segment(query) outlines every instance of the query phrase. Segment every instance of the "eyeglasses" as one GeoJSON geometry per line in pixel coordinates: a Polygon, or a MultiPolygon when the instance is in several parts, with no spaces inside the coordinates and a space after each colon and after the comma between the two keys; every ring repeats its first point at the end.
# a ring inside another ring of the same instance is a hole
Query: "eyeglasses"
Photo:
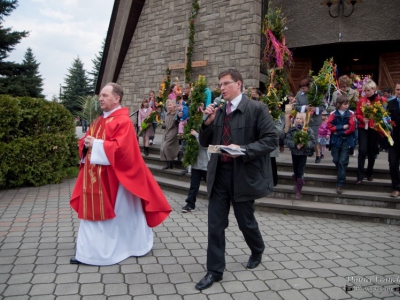
{"type": "Polygon", "coordinates": [[[217,85],[219,89],[220,88],[224,86],[226,86],[232,83],[237,82],[235,81],[226,81],[228,82],[223,82],[217,85]]]}

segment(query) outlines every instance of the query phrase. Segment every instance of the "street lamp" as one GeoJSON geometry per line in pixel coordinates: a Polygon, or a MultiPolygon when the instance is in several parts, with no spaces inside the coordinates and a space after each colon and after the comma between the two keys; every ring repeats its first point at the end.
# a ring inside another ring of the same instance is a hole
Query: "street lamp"
{"type": "Polygon", "coordinates": [[[355,4],[357,3],[361,3],[363,1],[359,0],[325,0],[319,4],[323,5],[327,5],[328,6],[329,14],[332,18],[337,18],[339,15],[341,10],[343,16],[346,17],[348,17],[353,13],[355,4]],[[332,14],[331,9],[331,8],[333,5],[337,5],[337,14],[335,15],[332,14]],[[346,2],[348,7],[349,6],[351,5],[351,9],[350,13],[346,14],[345,13],[345,4],[346,2]]]}

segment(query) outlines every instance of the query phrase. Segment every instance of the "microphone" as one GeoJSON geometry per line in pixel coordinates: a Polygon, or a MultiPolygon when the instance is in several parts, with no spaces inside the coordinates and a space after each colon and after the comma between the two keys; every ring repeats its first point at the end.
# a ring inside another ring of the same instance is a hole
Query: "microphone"
{"type": "MultiPolygon", "coordinates": [[[[213,103],[214,108],[220,107],[219,106],[219,105],[224,103],[224,99],[223,101],[222,97],[219,97],[215,98],[215,99],[213,103]]],[[[208,119],[209,115],[210,114],[205,114],[203,117],[203,122],[204,122],[208,119]]]]}

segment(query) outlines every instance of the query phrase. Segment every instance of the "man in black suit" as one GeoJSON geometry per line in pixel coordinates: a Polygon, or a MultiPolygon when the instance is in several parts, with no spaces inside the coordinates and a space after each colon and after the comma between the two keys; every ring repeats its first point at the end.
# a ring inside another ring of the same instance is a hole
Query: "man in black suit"
{"type": "Polygon", "coordinates": [[[241,75],[237,70],[229,69],[219,75],[219,85],[223,98],[227,103],[220,108],[216,107],[212,104],[207,106],[205,113],[209,116],[203,123],[200,130],[200,144],[204,147],[221,144],[244,149],[245,155],[233,156],[226,154],[212,154],[208,165],[207,187],[209,199],[208,218],[207,275],[195,285],[198,290],[209,288],[214,282],[222,280],[223,273],[225,268],[225,230],[228,226],[228,217],[231,204],[239,227],[242,232],[245,240],[251,251],[251,255],[246,267],[251,270],[255,268],[262,262],[262,256],[265,246],[254,213],[254,200],[268,195],[273,190],[273,181],[269,153],[278,148],[278,135],[268,108],[264,103],[250,100],[243,92],[243,80],[241,75]]]}
{"type": "Polygon", "coordinates": [[[395,125],[393,129],[392,136],[394,142],[393,146],[389,146],[389,152],[388,159],[393,191],[390,195],[392,197],[399,197],[400,193],[400,174],[399,170],[400,158],[400,82],[397,82],[395,88],[395,95],[396,97],[388,102],[388,110],[392,121],[394,121],[395,125]]]}

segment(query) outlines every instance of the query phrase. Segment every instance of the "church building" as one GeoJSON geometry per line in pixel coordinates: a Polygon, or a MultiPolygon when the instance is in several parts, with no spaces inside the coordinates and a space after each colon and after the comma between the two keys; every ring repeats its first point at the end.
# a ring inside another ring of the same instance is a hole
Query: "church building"
{"type": "Polygon", "coordinates": [[[285,33],[286,44],[293,53],[294,65],[288,78],[292,92],[297,93],[299,81],[308,75],[310,69],[316,74],[322,66],[324,61],[332,57],[337,65],[338,76],[354,73],[363,76],[370,75],[380,88],[393,87],[400,79],[400,43],[399,0],[248,0],[115,0],[108,31],[96,91],[96,95],[107,82],[117,82],[124,87],[124,104],[133,110],[137,109],[140,101],[152,90],[158,91],[162,78],[166,76],[166,70],[170,67],[172,80],[177,77],[184,83],[184,69],[191,30],[189,24],[195,1],[200,5],[193,20],[194,42],[192,57],[191,82],[195,81],[199,74],[205,75],[210,89],[214,90],[218,81],[217,74],[228,68],[236,68],[242,73],[245,86],[264,87],[267,71],[261,62],[265,39],[261,31],[263,20],[269,5],[280,8],[287,20],[285,33]]]}

